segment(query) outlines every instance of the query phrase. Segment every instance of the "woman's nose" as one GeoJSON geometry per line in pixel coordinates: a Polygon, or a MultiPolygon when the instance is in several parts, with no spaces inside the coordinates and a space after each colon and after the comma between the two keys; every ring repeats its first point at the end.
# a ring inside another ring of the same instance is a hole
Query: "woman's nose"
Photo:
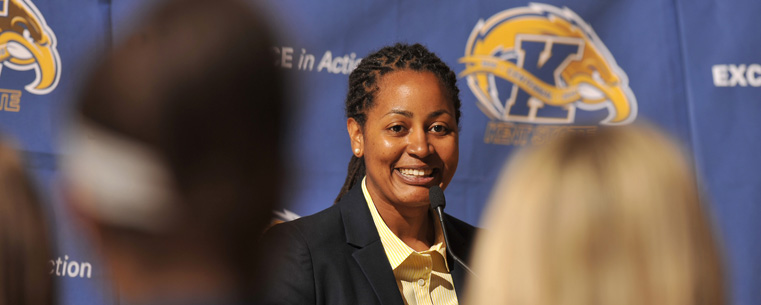
{"type": "Polygon", "coordinates": [[[407,148],[408,154],[415,156],[419,158],[423,158],[433,153],[434,152],[434,148],[428,140],[428,136],[425,130],[419,130],[409,134],[409,142],[407,148]]]}

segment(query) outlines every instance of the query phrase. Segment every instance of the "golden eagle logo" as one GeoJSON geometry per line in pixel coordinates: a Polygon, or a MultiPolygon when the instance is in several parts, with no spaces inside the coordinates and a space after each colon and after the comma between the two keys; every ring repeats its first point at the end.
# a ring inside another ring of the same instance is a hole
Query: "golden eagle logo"
{"type": "Polygon", "coordinates": [[[627,75],[616,63],[612,55],[588,24],[568,8],[559,8],[544,4],[532,3],[525,7],[509,9],[496,14],[485,21],[480,19],[468,39],[464,57],[459,60],[467,67],[460,73],[478,100],[478,107],[491,119],[500,121],[548,124],[568,124],[577,123],[577,108],[586,111],[607,110],[607,116],[598,114],[595,123],[610,125],[628,124],[637,117],[637,103],[634,95],[629,87],[627,75]]]}
{"type": "Polygon", "coordinates": [[[56,46],[56,38],[53,32],[48,26],[44,18],[32,2],[27,0],[0,0],[0,60],[3,64],[0,68],[6,67],[11,69],[24,71],[33,69],[36,73],[36,77],[34,81],[26,86],[26,90],[34,94],[47,94],[56,88],[60,77],[61,69],[60,58],[56,46]]]}

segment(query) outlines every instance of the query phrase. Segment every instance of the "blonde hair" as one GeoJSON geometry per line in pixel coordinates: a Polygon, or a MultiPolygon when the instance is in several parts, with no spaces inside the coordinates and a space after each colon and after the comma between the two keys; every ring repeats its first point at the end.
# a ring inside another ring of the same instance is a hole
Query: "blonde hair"
{"type": "Polygon", "coordinates": [[[485,219],[486,233],[478,238],[473,263],[481,278],[470,282],[466,304],[572,305],[609,304],[660,304],[665,305],[724,304],[725,298],[721,263],[709,223],[701,207],[694,173],[677,145],[651,127],[642,125],[602,129],[595,135],[568,134],[542,146],[526,149],[513,158],[495,188],[485,219]]]}

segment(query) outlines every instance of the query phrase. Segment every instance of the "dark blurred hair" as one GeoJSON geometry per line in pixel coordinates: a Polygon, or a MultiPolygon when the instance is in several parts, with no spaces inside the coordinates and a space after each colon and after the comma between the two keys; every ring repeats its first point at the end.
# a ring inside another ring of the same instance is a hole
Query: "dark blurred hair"
{"type": "MultiPolygon", "coordinates": [[[[224,0],[217,1],[185,0],[170,2],[159,9],[97,68],[84,89],[78,108],[79,116],[103,129],[143,144],[154,151],[163,160],[176,187],[177,199],[182,214],[174,233],[198,237],[199,242],[212,242],[242,274],[249,274],[259,234],[271,217],[273,205],[278,202],[280,179],[280,139],[281,107],[283,103],[282,80],[279,70],[274,67],[271,50],[273,44],[269,29],[258,15],[244,1],[224,0]]],[[[158,237],[104,225],[107,237],[143,244],[148,251],[161,249],[163,236],[158,237]]],[[[147,258],[161,257],[152,252],[147,258]]]]}
{"type": "MultiPolygon", "coordinates": [[[[347,118],[353,118],[360,126],[364,127],[368,110],[374,106],[374,100],[379,90],[378,84],[383,76],[390,72],[403,70],[422,71],[432,72],[438,78],[448,97],[454,105],[456,122],[459,124],[461,102],[459,98],[459,90],[456,84],[456,75],[438,56],[420,44],[411,45],[398,43],[394,45],[382,48],[363,59],[349,77],[349,85],[347,97],[345,103],[345,111],[347,118]]],[[[348,168],[346,180],[334,202],[338,202],[351,187],[365,175],[364,159],[352,155],[348,168]]]]}
{"type": "Polygon", "coordinates": [[[0,305],[46,305],[53,304],[55,297],[54,279],[49,273],[50,267],[47,263],[52,256],[51,245],[45,220],[41,206],[31,180],[29,176],[24,169],[19,155],[5,143],[0,142],[0,240],[0,305]]]}

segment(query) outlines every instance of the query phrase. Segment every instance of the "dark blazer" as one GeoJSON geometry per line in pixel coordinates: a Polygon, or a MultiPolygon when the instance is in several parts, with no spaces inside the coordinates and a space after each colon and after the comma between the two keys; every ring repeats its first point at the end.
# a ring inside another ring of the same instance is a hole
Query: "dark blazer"
{"type": "MultiPolygon", "coordinates": [[[[264,250],[273,255],[266,261],[270,278],[266,280],[269,284],[265,289],[263,300],[267,304],[366,304],[405,305],[360,186],[358,183],[336,204],[316,214],[274,226],[264,236],[264,250]]],[[[476,228],[445,213],[445,223],[451,245],[447,245],[462,259],[467,261],[476,228]]],[[[447,260],[458,298],[463,298],[466,271],[448,255],[447,260]]]]}

